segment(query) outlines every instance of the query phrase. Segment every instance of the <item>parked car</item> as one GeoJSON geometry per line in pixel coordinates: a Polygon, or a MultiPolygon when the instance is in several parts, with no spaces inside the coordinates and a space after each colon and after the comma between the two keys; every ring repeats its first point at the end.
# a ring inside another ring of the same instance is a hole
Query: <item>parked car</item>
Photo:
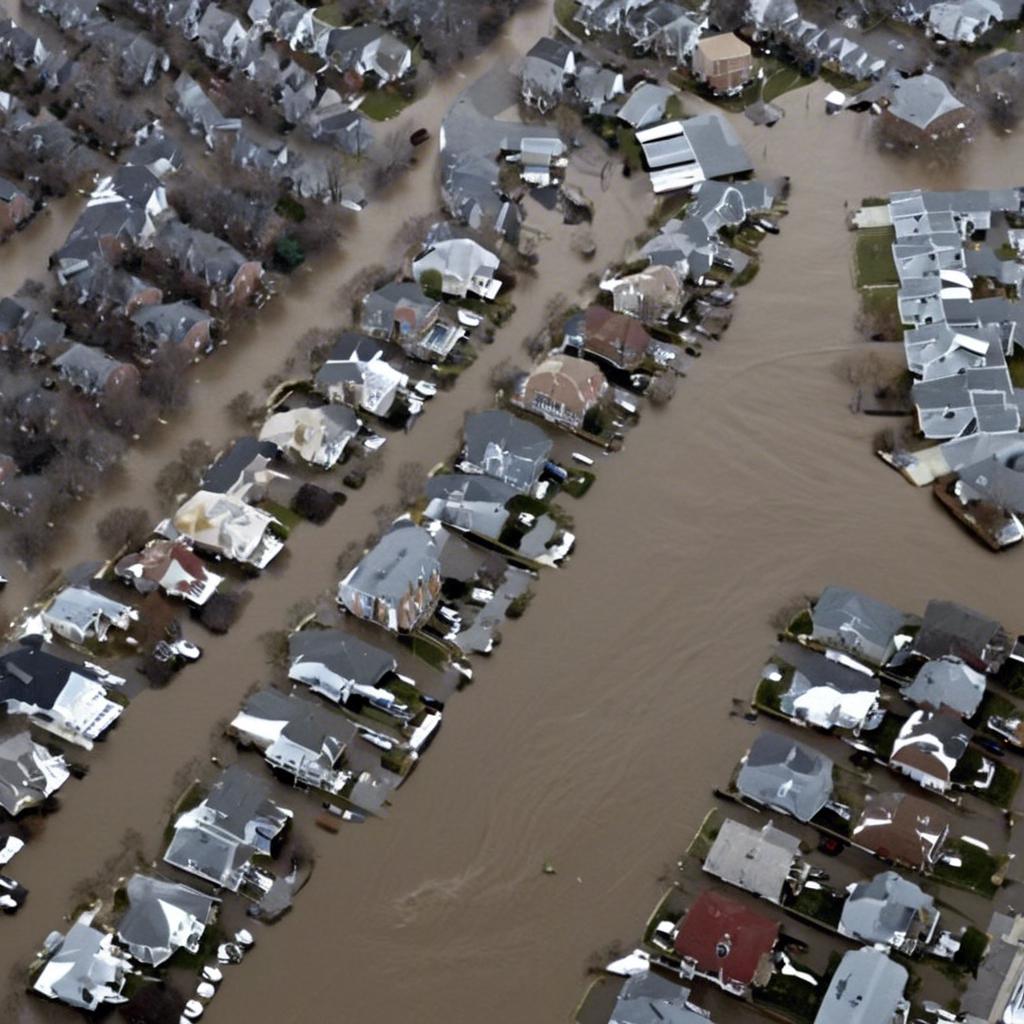
{"type": "Polygon", "coordinates": [[[430,131],[426,128],[419,128],[412,133],[410,137],[410,143],[414,146],[418,146],[428,141],[430,137],[430,131]]]}

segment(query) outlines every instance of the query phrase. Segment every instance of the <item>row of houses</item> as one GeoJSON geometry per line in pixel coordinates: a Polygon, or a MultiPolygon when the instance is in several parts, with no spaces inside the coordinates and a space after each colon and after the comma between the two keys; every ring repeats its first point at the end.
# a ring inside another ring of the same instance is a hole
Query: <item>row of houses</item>
{"type": "Polygon", "coordinates": [[[1024,534],[1018,516],[1024,509],[1015,496],[1021,426],[1020,391],[1014,383],[1013,370],[1017,361],[1018,297],[1024,270],[1015,250],[1016,224],[1023,208],[1019,189],[987,191],[939,192],[913,191],[893,194],[884,209],[882,230],[890,231],[896,296],[907,366],[915,378],[910,394],[921,436],[938,444],[913,453],[891,452],[882,456],[917,485],[934,483],[937,494],[946,506],[991,546],[999,548],[1018,542],[1024,534]]]}
{"type": "MultiPolygon", "coordinates": [[[[707,1020],[707,984],[773,1015],[779,991],[785,991],[791,1014],[815,1023],[905,1024],[913,1012],[935,1014],[908,970],[920,959],[967,972],[959,1011],[938,1018],[973,1023],[1010,1018],[1018,1002],[1020,962],[1014,919],[998,913],[981,928],[969,920],[943,925],[947,910],[933,888],[934,881],[996,893],[1001,862],[982,839],[955,836],[956,816],[931,797],[865,787],[860,793],[817,743],[802,742],[777,729],[762,730],[741,759],[725,795],[739,810],[709,814],[680,866],[681,877],[649,920],[642,947],[606,967],[622,981],[608,1020],[625,1024],[644,998],[660,1019],[707,1020]],[[751,896],[836,937],[840,944],[824,976],[794,958],[793,949],[807,951],[774,914],[760,909],[751,896]],[[849,847],[883,861],[887,869],[838,886],[809,858],[808,824],[822,837],[818,850],[834,855],[849,847]],[[750,811],[784,816],[793,825],[747,824],[742,816],[750,811]],[[973,878],[962,865],[975,854],[984,863],[973,878]],[[960,951],[970,932],[973,960],[962,960],[960,951]]],[[[845,587],[829,587],[796,618],[762,677],[755,706],[816,730],[863,737],[879,726],[879,674],[926,717],[937,714],[956,722],[978,715],[988,681],[1005,682],[1018,648],[998,622],[950,601],[931,601],[920,619],[845,587]],[[766,705],[766,681],[776,701],[766,705]]],[[[890,766],[933,793],[941,790],[928,781],[951,747],[938,733],[919,731],[897,740],[890,766]]]]}

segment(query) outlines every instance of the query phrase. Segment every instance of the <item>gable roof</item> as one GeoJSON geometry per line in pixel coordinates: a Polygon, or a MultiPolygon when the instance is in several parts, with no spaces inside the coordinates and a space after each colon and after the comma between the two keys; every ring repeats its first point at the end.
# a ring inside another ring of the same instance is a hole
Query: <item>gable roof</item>
{"type": "Polygon", "coordinates": [[[187,886],[135,873],[127,882],[126,893],[129,906],[117,925],[117,936],[136,960],[156,966],[166,961],[177,949],[185,947],[194,930],[202,931],[212,919],[219,901],[187,886]]]}
{"type": "Polygon", "coordinates": [[[713,1024],[705,1012],[694,1006],[689,1000],[690,989],[648,969],[628,977],[619,992],[608,1024],[713,1024]]]}
{"type": "Polygon", "coordinates": [[[915,923],[933,917],[935,910],[934,899],[915,884],[892,871],[884,871],[870,880],[852,885],[842,911],[839,927],[844,934],[854,937],[868,944],[882,943],[899,945],[913,929],[915,923]]]}
{"type": "Polygon", "coordinates": [[[799,855],[800,840],[795,837],[774,827],[770,821],[759,829],[752,828],[727,817],[722,823],[714,842],[703,863],[703,871],[769,901],[779,903],[787,880],[799,855]]]}
{"type": "Polygon", "coordinates": [[[998,669],[1010,652],[1012,642],[999,622],[985,615],[955,602],[931,599],[927,604],[921,628],[914,641],[915,652],[929,659],[936,659],[949,655],[959,657],[972,666],[984,670],[998,669]]]}
{"type": "Polygon", "coordinates": [[[675,950],[683,958],[694,961],[701,972],[716,976],[720,973],[726,979],[749,985],[761,974],[778,938],[780,927],[778,922],[749,909],[745,905],[709,889],[701,893],[690,907],[679,927],[674,943],[675,950]]]}
{"type": "Polygon", "coordinates": [[[815,1024],[891,1024],[900,1005],[908,978],[906,969],[890,960],[883,952],[869,948],[862,948],[845,953],[829,984],[815,1019],[815,1024]]]}
{"type": "MultiPolygon", "coordinates": [[[[398,664],[392,654],[341,629],[304,629],[289,637],[289,658],[292,670],[301,662],[322,664],[332,673],[363,686],[375,686],[389,673],[396,670],[398,664]]],[[[290,672],[290,678],[296,677],[290,672]]]]}
{"type": "Polygon", "coordinates": [[[783,810],[802,822],[810,821],[825,805],[831,797],[833,782],[833,762],[825,755],[812,748],[771,731],[764,731],[756,738],[745,757],[736,781],[737,788],[745,796],[761,804],[783,810]]]}
{"type": "Polygon", "coordinates": [[[950,817],[937,806],[916,796],[897,792],[867,794],[864,808],[852,834],[855,841],[880,856],[916,868],[921,868],[930,863],[941,841],[949,833],[950,817]]]}
{"type": "Polygon", "coordinates": [[[978,709],[984,696],[986,685],[985,675],[971,668],[959,658],[947,656],[937,660],[926,662],[920,669],[912,682],[901,690],[902,696],[912,703],[937,709],[943,706],[950,708],[966,719],[971,718],[978,709]]]}
{"type": "Polygon", "coordinates": [[[34,742],[29,731],[25,730],[0,739],[0,807],[13,817],[29,807],[40,804],[63,785],[71,775],[62,756],[54,756],[44,747],[34,742]]]}
{"type": "Polygon", "coordinates": [[[858,592],[837,586],[829,586],[824,590],[812,610],[813,636],[827,643],[831,640],[840,641],[844,647],[854,652],[863,654],[873,661],[880,661],[890,649],[894,637],[906,620],[905,614],[892,606],[858,592]]]}

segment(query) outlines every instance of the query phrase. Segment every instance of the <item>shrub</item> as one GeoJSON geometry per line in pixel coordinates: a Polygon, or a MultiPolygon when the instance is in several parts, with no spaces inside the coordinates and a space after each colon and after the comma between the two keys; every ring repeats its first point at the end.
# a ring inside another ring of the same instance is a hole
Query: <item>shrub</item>
{"type": "Polygon", "coordinates": [[[281,268],[287,272],[293,271],[305,261],[305,251],[299,242],[293,237],[286,235],[277,240],[275,248],[275,261],[281,268]]]}
{"type": "Polygon", "coordinates": [[[420,286],[425,295],[434,299],[440,299],[443,292],[443,278],[441,272],[432,268],[423,272],[419,279],[420,286]]]}
{"type": "Polygon", "coordinates": [[[294,512],[305,519],[316,524],[321,524],[327,521],[337,506],[336,498],[323,488],[311,483],[304,483],[295,494],[291,503],[291,507],[294,512]]]}
{"type": "Polygon", "coordinates": [[[238,593],[215,593],[207,601],[199,611],[198,617],[201,624],[211,632],[220,635],[227,633],[237,620],[242,604],[242,595],[238,593]]]}

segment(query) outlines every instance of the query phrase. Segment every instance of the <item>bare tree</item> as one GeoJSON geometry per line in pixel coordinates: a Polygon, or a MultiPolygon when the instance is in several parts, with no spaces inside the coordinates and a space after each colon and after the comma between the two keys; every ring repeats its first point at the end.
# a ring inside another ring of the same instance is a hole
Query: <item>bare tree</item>
{"type": "Polygon", "coordinates": [[[389,133],[374,150],[371,155],[372,173],[372,183],[375,188],[381,190],[394,183],[397,179],[410,165],[413,159],[413,150],[406,133],[396,129],[389,133]]]}
{"type": "Polygon", "coordinates": [[[110,511],[97,523],[96,530],[97,538],[108,554],[112,554],[124,549],[134,549],[140,547],[151,531],[151,515],[144,507],[119,507],[110,511]]]}
{"type": "Polygon", "coordinates": [[[670,402],[676,393],[677,381],[676,374],[670,370],[660,374],[654,378],[647,393],[651,404],[657,407],[665,406],[670,402]]]}
{"type": "Polygon", "coordinates": [[[404,506],[412,506],[422,496],[426,479],[426,472],[424,467],[421,463],[413,461],[406,461],[399,468],[397,478],[399,501],[404,506]]]}

